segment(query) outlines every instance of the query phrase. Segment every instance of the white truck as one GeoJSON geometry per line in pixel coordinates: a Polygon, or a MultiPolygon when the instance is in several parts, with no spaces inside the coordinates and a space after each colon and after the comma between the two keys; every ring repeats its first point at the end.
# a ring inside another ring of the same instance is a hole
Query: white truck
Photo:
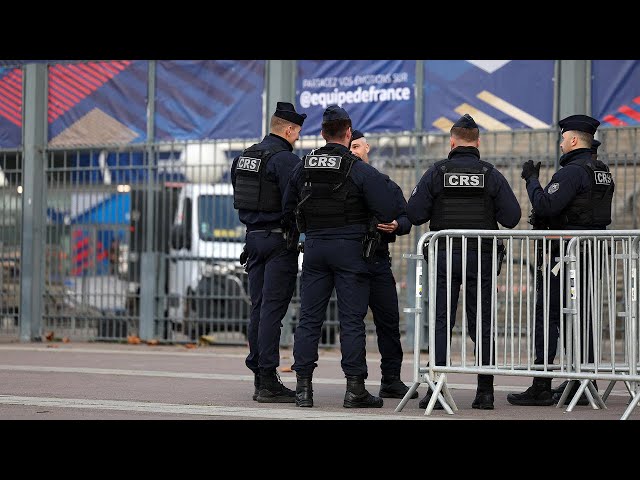
{"type": "Polygon", "coordinates": [[[182,325],[182,331],[192,338],[213,331],[239,331],[244,334],[248,325],[250,300],[248,294],[248,279],[239,258],[244,246],[245,228],[239,221],[237,212],[233,207],[233,189],[230,183],[213,184],[185,184],[180,191],[173,225],[171,229],[168,272],[167,316],[174,322],[182,325]]]}

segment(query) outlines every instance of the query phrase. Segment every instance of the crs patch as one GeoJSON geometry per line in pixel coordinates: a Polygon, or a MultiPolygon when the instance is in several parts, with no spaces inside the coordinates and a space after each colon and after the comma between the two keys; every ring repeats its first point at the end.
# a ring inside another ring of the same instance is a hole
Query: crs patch
{"type": "Polygon", "coordinates": [[[560,185],[558,184],[560,183],[554,183],[549,186],[548,191],[549,194],[552,194],[559,190],[560,185]]]}
{"type": "Polygon", "coordinates": [[[603,185],[611,185],[612,181],[612,176],[610,172],[602,171],[594,171],[595,181],[596,184],[603,185]]]}
{"type": "Polygon", "coordinates": [[[444,173],[444,187],[467,187],[484,188],[484,174],[460,173],[444,173]]]}
{"type": "Polygon", "coordinates": [[[310,154],[305,157],[305,168],[315,168],[322,169],[326,168],[331,169],[339,169],[341,163],[342,157],[333,155],[312,155],[310,154]]]}
{"type": "Polygon", "coordinates": [[[259,172],[260,165],[261,163],[261,159],[254,158],[250,157],[239,157],[236,168],[242,170],[255,172],[259,172]]]}

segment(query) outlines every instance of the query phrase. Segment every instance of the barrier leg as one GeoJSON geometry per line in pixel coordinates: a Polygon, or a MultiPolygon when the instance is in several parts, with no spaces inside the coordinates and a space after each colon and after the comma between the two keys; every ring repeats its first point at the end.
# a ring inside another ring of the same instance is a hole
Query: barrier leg
{"type": "Polygon", "coordinates": [[[557,404],[556,403],[556,408],[559,408],[563,406],[570,392],[573,387],[574,382],[576,382],[576,380],[569,380],[569,381],[564,390],[557,404]]]}
{"type": "Polygon", "coordinates": [[[429,402],[425,411],[424,415],[430,415],[432,411],[436,401],[440,402],[444,409],[449,415],[453,415],[453,410],[447,402],[441,392],[442,389],[444,388],[447,395],[452,401],[452,398],[446,386],[446,374],[441,374],[438,381],[434,384],[429,379],[428,382],[433,393],[432,394],[429,402]]]}
{"type": "Polygon", "coordinates": [[[611,380],[607,388],[603,394],[602,397],[602,399],[605,403],[614,386],[617,383],[614,379],[612,382],[611,380]]]}
{"type": "Polygon", "coordinates": [[[397,407],[396,406],[395,412],[401,412],[404,407],[415,391],[416,391],[420,384],[420,382],[414,382],[408,391],[405,395],[401,400],[397,407]]]}
{"type": "Polygon", "coordinates": [[[598,405],[606,407],[603,402],[595,388],[592,384],[592,380],[587,379],[580,381],[580,385],[577,391],[569,405],[566,411],[571,412],[584,392],[585,396],[586,395],[593,409],[597,409],[600,407],[598,405]],[[597,397],[597,401],[593,399],[597,397]],[[588,386],[590,388],[587,390],[588,386]]]}
{"type": "Polygon", "coordinates": [[[606,409],[608,408],[596,389],[592,381],[588,380],[586,392],[591,404],[594,409],[606,409]]]}
{"type": "Polygon", "coordinates": [[[621,418],[621,420],[627,420],[629,417],[631,413],[636,406],[640,400],[640,393],[636,393],[634,397],[631,400],[627,408],[621,418]]]}

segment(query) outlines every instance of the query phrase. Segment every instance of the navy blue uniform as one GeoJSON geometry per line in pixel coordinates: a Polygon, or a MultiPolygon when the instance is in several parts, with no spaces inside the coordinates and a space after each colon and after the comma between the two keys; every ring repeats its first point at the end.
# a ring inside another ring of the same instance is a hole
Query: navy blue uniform
{"type": "Polygon", "coordinates": [[[395,242],[397,236],[406,235],[410,233],[412,225],[406,214],[406,200],[399,186],[391,181],[394,188],[396,202],[403,212],[395,219],[399,225],[392,234],[382,232],[380,244],[375,252],[373,261],[369,265],[369,271],[371,275],[370,286],[369,305],[371,309],[376,330],[378,347],[381,355],[381,371],[383,376],[400,376],[403,353],[400,337],[399,322],[400,322],[396,282],[391,267],[391,260],[389,250],[389,243],[395,242]]]}
{"type": "MultiPolygon", "coordinates": [[[[527,191],[536,217],[545,219],[542,221],[553,229],[580,230],[587,229],[605,229],[608,224],[607,220],[591,225],[587,225],[573,219],[561,219],[568,208],[575,198],[590,191],[593,186],[592,175],[583,166],[592,162],[591,150],[587,148],[579,148],[565,154],[560,158],[560,164],[563,168],[554,173],[547,186],[543,189],[537,178],[531,177],[527,183],[527,191]]],[[[553,363],[556,354],[560,323],[560,276],[551,274],[549,281],[549,312],[548,363],[553,363]]],[[[536,311],[535,340],[536,355],[535,364],[544,364],[543,307],[542,289],[538,290],[536,300],[536,311]]],[[[559,243],[554,240],[551,250],[551,269],[559,262],[559,243]]],[[[587,341],[588,349],[585,353],[588,362],[593,362],[593,341],[587,341]]],[[[599,161],[596,165],[608,170],[606,166],[599,161]]],[[[588,272],[584,265],[581,270],[588,272]]]]}
{"type": "MultiPolygon", "coordinates": [[[[435,213],[434,206],[439,196],[444,194],[444,186],[443,177],[440,170],[445,161],[437,163],[428,169],[412,192],[407,204],[407,216],[414,225],[420,225],[433,219],[435,213]]],[[[497,169],[491,168],[488,172],[484,187],[486,196],[491,199],[494,211],[489,213],[499,224],[511,229],[517,225],[521,217],[521,208],[508,182],[497,169]]],[[[441,247],[438,254],[436,306],[435,355],[436,365],[446,365],[447,337],[446,327],[447,323],[446,300],[447,296],[446,251],[441,247]]],[[[490,333],[492,268],[491,263],[492,253],[483,249],[481,256],[481,280],[482,336],[482,364],[490,364],[490,333]]],[[[477,267],[477,250],[473,241],[469,241],[466,262],[466,310],[469,333],[475,344],[476,325],[477,267]]],[[[454,326],[460,287],[463,281],[462,274],[462,253],[460,247],[454,242],[452,252],[451,298],[450,327],[454,326]]],[[[454,149],[449,153],[447,165],[449,168],[468,169],[478,168],[480,157],[478,148],[461,146],[454,149]]],[[[444,246],[444,242],[440,241],[440,246],[444,246]]],[[[462,226],[458,228],[471,228],[462,226]]]]}
{"type": "MultiPolygon", "coordinates": [[[[272,370],[278,367],[280,362],[279,349],[282,321],[294,292],[297,275],[298,261],[298,252],[286,250],[286,241],[282,232],[282,211],[265,212],[239,209],[239,220],[247,226],[247,233],[245,239],[248,258],[246,269],[249,278],[249,291],[252,305],[248,330],[249,352],[245,362],[247,367],[258,374],[261,369],[272,370]]],[[[270,133],[262,141],[259,145],[287,148],[273,155],[267,165],[266,176],[278,184],[281,192],[285,192],[291,171],[300,163],[300,158],[294,154],[292,145],[280,136],[270,133]]],[[[232,185],[236,188],[236,169],[239,156],[232,162],[231,173],[232,185]]]]}
{"type": "MultiPolygon", "coordinates": [[[[317,366],[319,340],[330,296],[335,286],[337,296],[340,327],[340,338],[342,357],[341,366],[346,376],[367,376],[365,317],[368,309],[370,282],[369,268],[362,256],[363,245],[367,224],[351,224],[346,226],[317,229],[308,229],[305,233],[305,246],[301,285],[301,307],[300,320],[295,332],[293,369],[299,375],[311,375],[317,366]]],[[[363,198],[368,210],[382,223],[389,223],[401,214],[401,210],[394,200],[395,195],[389,178],[364,162],[354,160],[347,181],[352,183],[363,198]]],[[[304,166],[301,161],[292,173],[284,199],[284,214],[291,214],[300,200],[305,180],[304,166]]],[[[347,147],[333,142],[313,152],[318,155],[328,152],[338,155],[351,154],[347,147]]]]}

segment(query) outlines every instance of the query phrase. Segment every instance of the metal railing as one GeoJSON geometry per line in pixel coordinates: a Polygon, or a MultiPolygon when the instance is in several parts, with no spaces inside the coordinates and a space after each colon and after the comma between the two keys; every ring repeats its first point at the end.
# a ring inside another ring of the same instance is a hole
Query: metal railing
{"type": "MultiPolygon", "coordinates": [[[[443,230],[423,234],[418,241],[416,253],[404,256],[416,261],[415,305],[404,310],[415,316],[414,361],[414,383],[396,409],[400,411],[421,383],[427,383],[433,392],[425,414],[430,414],[437,400],[450,415],[458,408],[447,386],[447,373],[458,373],[558,378],[580,381],[579,390],[566,410],[571,411],[584,391],[593,408],[605,408],[605,401],[615,382],[624,382],[630,394],[630,403],[622,417],[626,420],[640,399],[638,367],[638,303],[637,298],[640,230],[443,230]],[[446,329],[446,352],[436,350],[436,329],[446,329]],[[428,353],[426,362],[421,361],[423,324],[428,325],[428,353]],[[612,382],[601,397],[592,384],[595,379],[612,382]],[[505,262],[500,277],[499,242],[506,244],[505,262]],[[441,311],[450,312],[461,304],[457,316],[447,313],[438,323],[437,304],[441,311]],[[453,265],[453,254],[461,255],[459,272],[453,265]],[[450,285],[457,279],[460,284],[460,299],[450,285]],[[541,311],[541,329],[536,327],[536,312],[541,311]],[[452,330],[454,322],[462,327],[458,335],[452,330]],[[425,291],[428,296],[427,309],[422,308],[425,291]],[[427,275],[423,271],[423,259],[427,264],[427,275]],[[503,291],[504,296],[502,304],[497,300],[503,291]],[[589,349],[593,349],[593,359],[589,358],[589,349]]],[[[557,404],[563,406],[571,388],[570,384],[557,404]]]]}

